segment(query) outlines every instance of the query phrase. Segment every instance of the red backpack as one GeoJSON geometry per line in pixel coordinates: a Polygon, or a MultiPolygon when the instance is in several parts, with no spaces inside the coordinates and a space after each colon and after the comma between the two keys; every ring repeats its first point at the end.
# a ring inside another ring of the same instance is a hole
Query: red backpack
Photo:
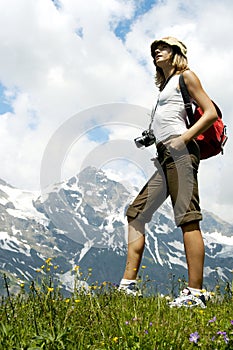
{"type": "MultiPolygon", "coordinates": [[[[218,118],[209,129],[207,129],[204,133],[199,135],[196,139],[200,149],[200,159],[206,159],[221,153],[223,154],[223,148],[228,138],[226,134],[226,127],[222,120],[222,113],[218,106],[212,101],[215,107],[217,112],[218,118]]],[[[180,74],[179,81],[182,96],[184,101],[185,107],[187,114],[188,120],[187,122],[189,128],[204,114],[202,110],[195,102],[191,103],[189,94],[186,86],[184,80],[183,74],[180,74]],[[193,109],[193,104],[194,106],[194,112],[193,109]]]]}

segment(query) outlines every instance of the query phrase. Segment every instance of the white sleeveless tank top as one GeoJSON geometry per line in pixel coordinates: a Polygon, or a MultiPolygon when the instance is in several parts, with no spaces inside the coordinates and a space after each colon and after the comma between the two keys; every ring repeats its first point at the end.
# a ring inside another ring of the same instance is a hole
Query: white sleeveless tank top
{"type": "Polygon", "coordinates": [[[164,89],[160,93],[158,99],[158,104],[156,110],[152,127],[156,138],[156,143],[157,143],[166,139],[173,135],[179,135],[183,133],[187,130],[186,123],[186,113],[182,96],[179,87],[179,75],[174,75],[168,82],[164,89]]]}

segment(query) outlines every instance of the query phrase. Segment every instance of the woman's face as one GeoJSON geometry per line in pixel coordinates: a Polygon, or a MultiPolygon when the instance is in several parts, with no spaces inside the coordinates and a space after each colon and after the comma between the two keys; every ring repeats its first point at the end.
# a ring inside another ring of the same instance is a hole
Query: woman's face
{"type": "Polygon", "coordinates": [[[154,54],[154,61],[156,65],[162,68],[165,65],[171,62],[171,59],[173,55],[173,51],[171,46],[165,43],[160,43],[156,48],[154,54]]]}

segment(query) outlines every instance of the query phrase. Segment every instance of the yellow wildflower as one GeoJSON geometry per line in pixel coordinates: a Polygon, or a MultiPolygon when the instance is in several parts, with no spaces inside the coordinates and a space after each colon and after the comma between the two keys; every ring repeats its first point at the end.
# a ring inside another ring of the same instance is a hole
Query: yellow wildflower
{"type": "Polygon", "coordinates": [[[81,302],[81,300],[79,299],[75,299],[76,304],[77,303],[81,302]]]}
{"type": "Polygon", "coordinates": [[[53,259],[51,258],[47,258],[45,261],[46,264],[51,265],[52,265],[51,260],[53,259]]]}
{"type": "Polygon", "coordinates": [[[118,337],[114,337],[113,340],[115,342],[119,341],[118,340],[118,337]]]}
{"type": "Polygon", "coordinates": [[[48,292],[53,292],[54,290],[54,288],[50,287],[48,287],[48,292]]]}

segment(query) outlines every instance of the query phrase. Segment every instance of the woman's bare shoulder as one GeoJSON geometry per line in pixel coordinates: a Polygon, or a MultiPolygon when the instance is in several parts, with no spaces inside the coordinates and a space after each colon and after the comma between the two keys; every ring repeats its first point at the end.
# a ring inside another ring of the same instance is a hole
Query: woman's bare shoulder
{"type": "Polygon", "coordinates": [[[187,85],[194,85],[198,84],[199,86],[200,82],[200,81],[198,77],[192,70],[188,69],[183,72],[184,80],[187,85]]]}
{"type": "Polygon", "coordinates": [[[188,82],[192,82],[199,81],[199,79],[197,75],[191,70],[190,69],[186,69],[183,73],[184,79],[186,83],[186,81],[188,82]]]}

